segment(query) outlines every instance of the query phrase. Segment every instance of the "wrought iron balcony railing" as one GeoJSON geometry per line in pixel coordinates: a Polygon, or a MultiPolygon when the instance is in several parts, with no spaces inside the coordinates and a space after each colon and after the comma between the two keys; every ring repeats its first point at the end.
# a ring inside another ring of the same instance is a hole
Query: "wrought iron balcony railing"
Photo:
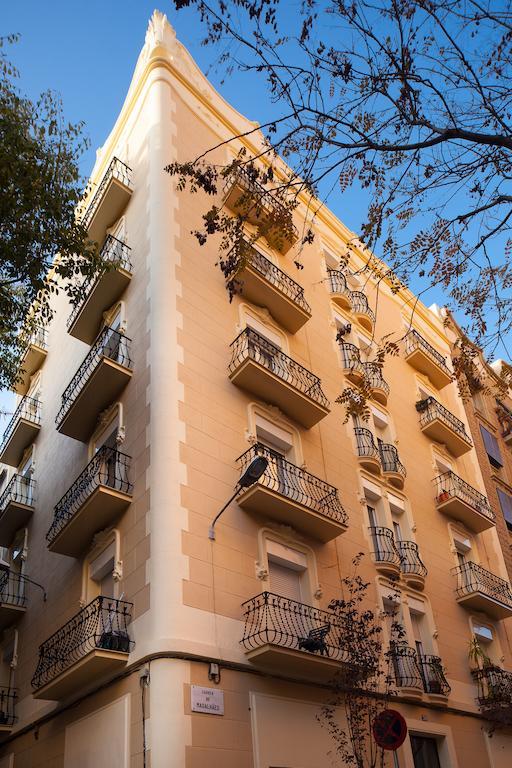
{"type": "Polygon", "coordinates": [[[401,572],[405,575],[418,576],[422,578],[426,577],[427,573],[427,569],[421,559],[417,543],[412,541],[397,541],[396,544],[400,559],[400,566],[401,572]]]}
{"type": "Polygon", "coordinates": [[[110,327],[105,327],[101,332],[73,378],[63,393],[61,407],[56,418],[56,424],[59,425],[63,420],[76,399],[83,389],[102,358],[107,358],[129,369],[133,368],[129,353],[131,340],[110,327]]]}
{"type": "Polygon", "coordinates": [[[405,468],[399,459],[397,448],[392,444],[379,443],[379,449],[382,468],[384,472],[390,472],[398,474],[403,478],[405,478],[407,473],[405,468]]]}
{"type": "Polygon", "coordinates": [[[82,507],[84,503],[97,487],[104,486],[125,493],[132,493],[133,487],[129,479],[129,473],[131,458],[111,447],[103,445],[54,508],[54,518],[51,526],[46,535],[49,544],[54,540],[73,517],[82,507]]]}
{"type": "Polygon", "coordinates": [[[431,422],[437,419],[446,424],[449,428],[455,432],[467,442],[472,445],[471,440],[467,434],[463,422],[459,419],[434,398],[431,396],[416,403],[416,408],[420,415],[420,423],[421,427],[425,427],[431,422]]]}
{"type": "Polygon", "coordinates": [[[477,490],[452,471],[448,471],[435,477],[434,481],[436,488],[436,502],[441,505],[450,499],[455,498],[459,499],[483,515],[491,521],[495,522],[495,515],[491,507],[487,498],[477,490]]]}
{"type": "Polygon", "coordinates": [[[512,591],[509,583],[505,580],[488,571],[479,565],[471,561],[468,561],[452,569],[452,573],[457,576],[457,587],[456,594],[458,598],[463,598],[476,593],[480,593],[488,597],[505,605],[512,611],[512,591]]]}
{"type": "Polygon", "coordinates": [[[406,645],[396,644],[388,651],[388,656],[390,660],[395,681],[398,688],[404,688],[423,691],[423,680],[418,661],[416,650],[406,645]]]}
{"type": "Polygon", "coordinates": [[[390,389],[389,385],[382,376],[382,371],[381,366],[374,362],[364,362],[362,364],[366,381],[371,389],[380,389],[385,393],[386,397],[389,395],[390,389]]]}
{"type": "Polygon", "coordinates": [[[12,571],[4,571],[0,573],[0,604],[3,604],[20,608],[26,608],[27,604],[27,598],[25,590],[25,579],[19,573],[12,571]]]}
{"type": "Polygon", "coordinates": [[[116,157],[114,157],[107,169],[100,183],[86,208],[82,222],[85,227],[89,227],[100,204],[104,194],[108,186],[114,178],[130,189],[132,185],[131,181],[132,169],[116,157]]]}
{"type": "Polygon", "coordinates": [[[370,526],[369,530],[373,545],[373,558],[376,563],[385,563],[395,565],[398,569],[401,564],[401,557],[395,543],[393,532],[387,528],[379,526],[370,526]]]}
{"type": "MultiPolygon", "coordinates": [[[[122,269],[128,272],[132,272],[133,267],[130,258],[130,249],[128,245],[111,235],[107,235],[100,254],[104,262],[111,265],[111,269],[122,269]]],[[[74,306],[67,320],[67,329],[71,327],[82,310],[88,299],[90,294],[104,273],[104,269],[103,271],[83,282],[80,300],[74,306]]]]}
{"type": "Polygon", "coordinates": [[[8,687],[0,687],[0,729],[12,726],[16,723],[17,719],[15,708],[16,708],[17,693],[16,689],[8,687]]]}
{"type": "MultiPolygon", "coordinates": [[[[304,295],[304,289],[295,281],[256,249],[251,246],[247,245],[247,263],[278,290],[310,315],[311,309],[304,295]]],[[[225,258],[229,259],[229,255],[225,258]]]]}
{"type": "Polygon", "coordinates": [[[351,661],[350,651],[343,643],[344,631],[339,618],[334,613],[295,601],[270,592],[263,593],[245,602],[242,607],[245,623],[243,636],[241,643],[246,651],[251,651],[268,644],[316,655],[343,663],[351,661]]]}
{"type": "Polygon", "coordinates": [[[433,655],[419,655],[418,660],[423,682],[424,691],[429,694],[440,695],[447,697],[452,689],[446,679],[441,659],[437,656],[433,655]]]}
{"type": "Polygon", "coordinates": [[[39,659],[32,683],[34,689],[40,688],[53,680],[60,674],[79,662],[92,651],[98,649],[128,654],[133,645],[128,633],[128,626],[131,619],[132,603],[101,596],[95,599],[80,611],[39,647],[39,659]]]}
{"type": "Polygon", "coordinates": [[[356,439],[356,444],[358,456],[362,458],[371,458],[380,461],[380,456],[379,449],[370,430],[362,427],[354,427],[354,431],[356,439]]]}
{"type": "Polygon", "coordinates": [[[351,291],[351,297],[352,311],[356,314],[364,315],[368,317],[372,324],[373,325],[375,321],[375,316],[374,312],[370,309],[367,298],[363,292],[359,291],[351,291]]]}
{"type": "Polygon", "coordinates": [[[34,500],[35,481],[31,478],[16,473],[10,480],[0,497],[0,517],[9,503],[19,504],[27,506],[33,506],[34,500]]]}
{"type": "Polygon", "coordinates": [[[236,184],[244,191],[240,198],[241,208],[250,209],[254,200],[256,200],[256,207],[264,211],[274,211],[277,219],[290,229],[295,240],[298,236],[298,232],[296,228],[292,223],[292,218],[291,213],[281,201],[276,198],[272,191],[266,190],[264,186],[255,179],[247,169],[240,167],[226,178],[224,188],[224,192],[227,197],[232,187],[236,184]]]}
{"type": "Polygon", "coordinates": [[[477,700],[480,708],[484,713],[489,713],[492,717],[498,721],[502,721],[508,725],[512,724],[512,672],[503,669],[493,664],[489,664],[479,669],[474,669],[471,673],[478,686],[478,696],[477,700]]]}
{"type": "Polygon", "coordinates": [[[351,291],[348,286],[345,274],[340,270],[336,270],[328,269],[329,284],[331,293],[344,296],[348,304],[351,306],[351,291]]]}
{"type": "Polygon", "coordinates": [[[0,447],[0,454],[3,453],[7,444],[11,438],[18,424],[21,420],[25,420],[37,425],[41,425],[41,401],[32,397],[24,396],[18,405],[4,433],[2,443],[0,447]]]}
{"type": "Polygon", "coordinates": [[[366,374],[366,370],[360,358],[360,351],[357,346],[351,343],[340,340],[339,345],[342,357],[342,364],[344,369],[352,373],[360,375],[362,377],[366,374]]]}
{"type": "Polygon", "coordinates": [[[438,366],[445,372],[448,377],[451,377],[451,373],[446,362],[446,358],[440,353],[425,339],[414,329],[408,332],[405,338],[405,347],[406,355],[410,354],[419,348],[438,366]]]}
{"type": "Polygon", "coordinates": [[[26,347],[32,346],[36,346],[43,350],[48,350],[48,331],[46,327],[38,325],[34,328],[29,336],[22,336],[26,341],[26,347]]]}
{"type": "Polygon", "coordinates": [[[264,456],[268,462],[267,468],[258,482],[263,486],[293,501],[343,524],[347,523],[347,514],[338,498],[338,490],[324,481],[288,461],[274,451],[261,444],[256,444],[241,455],[238,460],[240,467],[240,472],[243,473],[252,460],[259,455],[264,456]]]}
{"type": "Polygon", "coordinates": [[[259,364],[267,370],[325,408],[329,408],[329,402],[322,390],[320,379],[284,353],[275,345],[251,328],[246,327],[231,344],[232,355],[229,367],[229,373],[235,371],[242,362],[248,358],[259,364]]]}

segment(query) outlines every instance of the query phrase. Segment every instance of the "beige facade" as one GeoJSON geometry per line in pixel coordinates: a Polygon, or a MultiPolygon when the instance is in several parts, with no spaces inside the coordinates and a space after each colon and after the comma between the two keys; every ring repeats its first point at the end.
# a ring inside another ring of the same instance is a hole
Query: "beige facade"
{"type": "MultiPolygon", "coordinates": [[[[413,757],[413,749],[436,749],[441,768],[509,765],[512,741],[505,731],[488,738],[467,656],[470,638],[492,624],[492,656],[505,669],[512,669],[511,627],[512,601],[504,559],[463,407],[449,372],[450,343],[441,314],[361,272],[366,254],[354,251],[348,271],[338,265],[351,233],[325,208],[315,219],[315,240],[306,247],[300,273],[292,265],[297,244],[260,242],[244,278],[242,294],[229,303],[213,240],[200,248],[190,231],[198,226],[204,198],[178,192],[163,167],[173,160],[188,160],[254,125],[234,111],[210,86],[161,14],[154,13],[123,109],[97,160],[87,214],[90,231],[115,259],[115,268],[84,290],[84,302],[73,312],[61,295],[47,338],[33,341],[24,364],[31,375],[19,385],[20,405],[0,449],[7,468],[0,503],[0,539],[12,564],[0,610],[3,631],[1,685],[17,689],[16,722],[1,726],[0,768],[143,766],[193,768],[216,764],[229,768],[323,768],[332,765],[332,741],[315,719],[329,680],[342,661],[329,602],[340,595],[340,581],[358,552],[365,551],[361,572],[370,583],[370,605],[381,611],[396,585],[409,652],[395,666],[398,694],[393,705],[407,718],[410,735],[396,756],[398,768],[436,765],[413,757]],[[366,376],[372,381],[371,421],[344,424],[342,408],[333,403],[347,382],[366,376]],[[242,491],[217,522],[214,541],[208,535],[213,518],[232,494],[241,472],[256,454],[265,454],[269,466],[258,484],[242,491]],[[379,339],[390,333],[403,340],[399,357],[387,359],[382,376],[367,364],[379,339]],[[203,694],[195,687],[214,689],[213,705],[223,700],[223,715],[192,710],[192,702],[203,694]],[[48,599],[22,576],[44,585],[48,599]]],[[[238,140],[215,151],[217,162],[226,162],[240,146],[238,140]]],[[[258,152],[257,134],[245,139],[250,154],[258,152]]],[[[307,201],[294,214],[299,230],[307,201]]]]}

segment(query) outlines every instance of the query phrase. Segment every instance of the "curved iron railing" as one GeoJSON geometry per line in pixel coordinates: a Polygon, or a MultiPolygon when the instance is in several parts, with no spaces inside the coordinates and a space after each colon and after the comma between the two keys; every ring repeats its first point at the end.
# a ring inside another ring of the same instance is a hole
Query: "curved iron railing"
{"type": "Polygon", "coordinates": [[[478,669],[471,670],[472,677],[476,681],[478,688],[478,696],[477,701],[482,711],[495,714],[499,714],[500,710],[510,718],[512,717],[512,673],[494,665],[488,665],[478,669]]]}
{"type": "Polygon", "coordinates": [[[409,688],[423,690],[423,680],[418,661],[416,650],[406,645],[394,645],[387,653],[390,660],[396,684],[398,688],[409,688]]]}
{"type": "Polygon", "coordinates": [[[401,572],[405,575],[412,575],[426,577],[428,572],[427,569],[421,559],[417,543],[412,541],[397,541],[396,544],[400,559],[400,566],[401,572]]]}
{"type": "Polygon", "coordinates": [[[364,375],[370,389],[380,389],[385,393],[386,397],[389,396],[390,390],[389,384],[385,380],[382,375],[382,371],[381,366],[374,362],[363,362],[362,364],[364,371],[364,375]]]}
{"type": "Polygon", "coordinates": [[[352,311],[356,314],[364,315],[368,317],[373,324],[375,321],[375,316],[374,312],[370,309],[367,298],[363,292],[359,291],[351,291],[351,295],[352,311]]]}
{"type": "Polygon", "coordinates": [[[261,444],[256,444],[241,455],[238,459],[241,474],[256,456],[264,456],[268,462],[267,468],[257,483],[276,492],[283,496],[342,524],[347,524],[347,514],[338,498],[338,490],[324,481],[288,461],[276,452],[261,444]]]}
{"type": "Polygon", "coordinates": [[[31,478],[16,473],[10,480],[0,497],[0,515],[2,515],[9,503],[13,503],[28,506],[33,506],[34,502],[34,497],[35,481],[31,478]]]}
{"type": "Polygon", "coordinates": [[[17,696],[17,690],[9,687],[0,687],[0,726],[9,726],[14,725],[17,721],[17,717],[15,711],[17,696]]]}
{"type": "Polygon", "coordinates": [[[2,443],[0,447],[0,454],[4,452],[6,446],[13,434],[19,421],[23,419],[37,425],[41,425],[41,401],[32,397],[24,396],[18,405],[3,435],[2,443]]]}
{"type": "Polygon", "coordinates": [[[322,390],[320,379],[284,353],[276,346],[251,328],[246,327],[231,344],[232,356],[228,369],[230,373],[235,370],[248,358],[259,364],[279,378],[286,382],[302,393],[326,408],[330,407],[329,402],[322,390]]]}
{"type": "Polygon", "coordinates": [[[129,479],[131,457],[118,451],[111,447],[103,445],[54,508],[54,518],[51,526],[46,535],[47,542],[51,543],[60,533],[79,510],[98,486],[105,486],[130,495],[133,490],[133,486],[129,479]]]}
{"type": "Polygon", "coordinates": [[[256,199],[256,207],[262,210],[272,211],[276,211],[276,218],[280,219],[284,226],[296,240],[298,236],[298,231],[292,221],[292,217],[291,213],[281,201],[276,198],[272,191],[267,190],[263,185],[256,180],[247,169],[240,167],[227,176],[224,187],[224,193],[226,197],[235,183],[245,190],[237,202],[249,211],[253,204],[253,200],[256,199]]]}
{"type": "Polygon", "coordinates": [[[438,419],[443,422],[470,444],[472,445],[472,441],[466,432],[463,422],[437,401],[434,397],[431,396],[416,403],[416,408],[420,415],[420,427],[426,426],[431,422],[438,419]]]}
{"type": "MultiPolygon", "coordinates": [[[[130,249],[128,245],[109,234],[106,239],[100,253],[103,261],[112,264],[114,269],[123,269],[131,273],[133,268],[130,258],[130,249]]],[[[102,269],[99,273],[84,281],[81,287],[82,292],[80,299],[74,306],[67,320],[67,329],[71,327],[86,303],[91,293],[101,278],[105,273],[106,269],[102,269]]]]}
{"type": "MultiPolygon", "coordinates": [[[[303,309],[306,313],[311,314],[311,308],[306,300],[304,296],[304,289],[288,275],[262,254],[253,247],[246,243],[247,254],[247,263],[283,294],[303,309]]],[[[229,253],[225,258],[229,262],[230,255],[229,253]]]]}
{"type": "Polygon", "coordinates": [[[452,375],[446,362],[446,357],[437,351],[423,336],[413,329],[408,332],[405,337],[405,351],[407,356],[418,348],[420,348],[438,367],[442,368],[447,375],[451,377],[452,375]]]}
{"type": "Polygon", "coordinates": [[[27,597],[25,591],[26,582],[22,574],[12,571],[2,571],[0,574],[0,603],[3,604],[24,608],[27,606],[27,597]]]}
{"type": "Polygon", "coordinates": [[[44,350],[48,350],[48,329],[44,326],[36,325],[29,335],[26,330],[22,333],[22,337],[25,343],[26,348],[32,345],[44,350]]]}
{"type": "Polygon", "coordinates": [[[396,546],[393,532],[387,528],[379,526],[370,526],[369,530],[372,540],[374,549],[372,553],[375,563],[388,563],[393,564],[399,567],[401,563],[401,558],[396,546]]]}
{"type": "Polygon", "coordinates": [[[346,276],[341,270],[336,270],[328,269],[329,284],[331,293],[345,296],[351,305],[351,291],[347,283],[346,276]]]}
{"type": "Polygon", "coordinates": [[[85,227],[89,227],[96,212],[100,204],[106,188],[112,179],[116,179],[127,187],[131,189],[132,187],[131,179],[132,169],[116,157],[113,157],[101,181],[92,198],[91,202],[87,205],[82,222],[85,227]]]}
{"type": "Polygon", "coordinates": [[[371,458],[380,459],[379,449],[370,430],[362,427],[354,427],[354,431],[356,439],[356,444],[358,456],[362,458],[371,458]]]}
{"type": "Polygon", "coordinates": [[[245,602],[242,606],[245,623],[243,636],[241,643],[247,651],[269,644],[315,654],[340,662],[349,662],[351,658],[350,652],[343,644],[344,631],[339,618],[336,614],[268,592],[263,593],[245,602]]]}
{"type": "Polygon", "coordinates": [[[472,561],[468,561],[452,569],[452,573],[457,576],[457,584],[456,595],[460,598],[479,592],[507,606],[512,610],[512,591],[509,583],[505,580],[488,571],[472,561]]]}
{"type": "Polygon", "coordinates": [[[108,358],[131,370],[132,364],[129,353],[131,340],[110,327],[105,327],[101,332],[70,383],[66,388],[62,396],[62,404],[56,419],[57,426],[61,423],[76,399],[83,389],[102,358],[108,358]]]}
{"type": "Polygon", "coordinates": [[[405,478],[407,473],[405,468],[399,459],[397,448],[392,444],[379,443],[379,449],[382,468],[384,472],[390,472],[398,474],[405,478]]]}
{"type": "Polygon", "coordinates": [[[128,634],[128,625],[131,619],[132,603],[101,596],[96,598],[74,616],[54,634],[39,646],[39,658],[36,670],[31,682],[34,689],[41,688],[95,649],[108,650],[118,652],[129,653],[133,645],[128,634]]]}
{"type": "Polygon", "coordinates": [[[422,676],[424,689],[426,693],[448,696],[452,689],[446,679],[441,659],[437,656],[431,655],[418,655],[418,661],[422,676]]]}
{"type": "Polygon", "coordinates": [[[360,351],[357,346],[349,342],[339,341],[339,346],[342,357],[342,365],[344,370],[361,374],[362,377],[365,373],[364,365],[360,359],[360,351]]]}
{"type": "Polygon", "coordinates": [[[495,522],[495,515],[491,507],[487,498],[477,490],[452,471],[448,471],[435,477],[433,481],[436,486],[436,502],[440,504],[452,498],[458,498],[467,504],[490,520],[495,522]]]}

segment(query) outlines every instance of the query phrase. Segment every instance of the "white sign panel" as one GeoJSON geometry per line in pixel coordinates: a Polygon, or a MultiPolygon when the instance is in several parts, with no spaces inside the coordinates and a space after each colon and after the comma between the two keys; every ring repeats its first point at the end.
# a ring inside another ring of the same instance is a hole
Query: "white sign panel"
{"type": "Polygon", "coordinates": [[[223,690],[206,688],[199,686],[191,685],[191,709],[195,712],[200,712],[208,714],[220,715],[224,715],[224,694],[223,690]]]}

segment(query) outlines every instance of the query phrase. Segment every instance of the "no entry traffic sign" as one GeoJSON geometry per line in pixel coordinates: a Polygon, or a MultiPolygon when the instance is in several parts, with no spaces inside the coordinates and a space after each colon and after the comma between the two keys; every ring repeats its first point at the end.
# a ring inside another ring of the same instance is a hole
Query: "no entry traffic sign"
{"type": "Polygon", "coordinates": [[[372,729],[374,738],[377,744],[384,749],[393,751],[398,749],[403,743],[407,735],[407,726],[404,717],[396,710],[387,709],[383,711],[375,718],[372,729]]]}

